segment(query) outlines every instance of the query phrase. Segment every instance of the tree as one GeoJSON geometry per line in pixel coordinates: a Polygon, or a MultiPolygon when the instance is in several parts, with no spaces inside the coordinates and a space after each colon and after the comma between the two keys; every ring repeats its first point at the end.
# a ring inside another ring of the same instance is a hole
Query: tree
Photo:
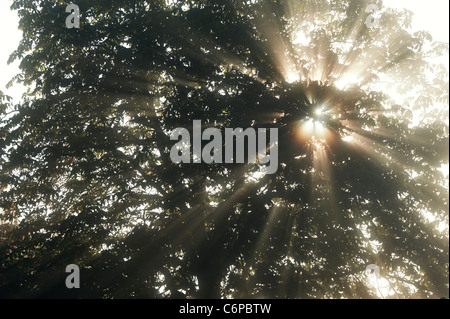
{"type": "Polygon", "coordinates": [[[448,222],[448,186],[438,168],[448,162],[448,113],[431,114],[430,109],[438,103],[448,103],[448,76],[439,65],[430,63],[427,56],[446,53],[447,45],[433,42],[428,32],[409,33],[410,12],[383,11],[378,29],[365,26],[367,1],[268,1],[198,0],[185,1],[77,0],[82,16],[80,29],[66,29],[65,1],[15,0],[12,8],[19,12],[23,38],[10,60],[21,59],[21,72],[15,80],[35,87],[1,124],[0,200],[2,227],[0,242],[0,296],[5,297],[182,298],[253,297],[292,298],[348,298],[389,296],[426,298],[448,296],[448,227],[443,230],[436,225],[448,222]],[[279,128],[279,169],[272,175],[258,173],[259,164],[174,164],[170,159],[170,131],[178,127],[191,128],[195,118],[208,127],[279,128]],[[377,264],[390,288],[376,291],[367,286],[363,274],[368,264],[377,264]],[[77,264],[82,272],[81,289],[65,288],[66,265],[77,264]],[[415,97],[399,103],[380,86],[384,80],[415,97]],[[418,126],[411,122],[419,107],[426,115],[418,126]]]}

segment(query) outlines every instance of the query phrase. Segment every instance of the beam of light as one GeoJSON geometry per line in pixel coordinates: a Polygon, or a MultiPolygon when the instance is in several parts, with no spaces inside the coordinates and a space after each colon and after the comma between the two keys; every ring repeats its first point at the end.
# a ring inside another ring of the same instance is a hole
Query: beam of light
{"type": "Polygon", "coordinates": [[[326,210],[333,211],[336,207],[335,202],[332,182],[333,178],[332,173],[331,166],[328,154],[330,151],[326,142],[322,141],[316,141],[311,144],[311,149],[312,153],[313,163],[312,180],[316,187],[313,187],[313,191],[318,192],[316,196],[323,198],[327,198],[327,205],[326,210]]]}
{"type": "Polygon", "coordinates": [[[355,142],[355,140],[354,136],[350,135],[346,135],[340,138],[347,143],[351,143],[355,142]]]}
{"type": "MultiPolygon", "coordinates": [[[[198,205],[194,207],[175,212],[180,216],[170,222],[160,230],[159,235],[162,238],[166,236],[171,236],[172,243],[177,244],[188,241],[202,243],[206,238],[202,236],[207,228],[211,227],[210,223],[214,220],[218,238],[227,230],[221,226],[228,224],[227,220],[230,215],[230,209],[238,202],[247,196],[250,192],[254,192],[267,182],[267,175],[260,176],[254,181],[247,179],[241,179],[240,185],[236,185],[236,190],[230,195],[226,197],[219,196],[222,190],[215,191],[217,197],[217,204],[206,208],[202,205],[198,205]]],[[[229,177],[229,181],[235,181],[240,179],[236,176],[243,176],[248,175],[245,172],[249,169],[250,165],[246,165],[237,170],[229,177]]],[[[218,181],[217,186],[228,183],[225,181],[218,181]]]]}
{"type": "Polygon", "coordinates": [[[267,249],[267,243],[271,237],[270,236],[274,226],[279,226],[277,221],[282,220],[284,215],[285,210],[280,207],[278,203],[273,203],[273,205],[270,209],[266,224],[260,232],[259,231],[259,236],[254,247],[255,247],[252,256],[249,260],[249,265],[251,265],[258,260],[258,254],[263,253],[264,249],[267,249]]]}
{"type": "Polygon", "coordinates": [[[354,85],[358,85],[360,82],[360,81],[357,77],[357,76],[350,73],[346,73],[337,80],[334,83],[334,84],[338,89],[343,90],[349,88],[354,85]]]}
{"type": "MultiPolygon", "coordinates": [[[[392,133],[390,137],[388,131],[384,131],[382,135],[378,132],[368,132],[361,129],[351,129],[340,139],[368,156],[382,167],[389,167],[399,174],[405,174],[411,180],[418,178],[431,184],[438,184],[448,191],[448,177],[446,178],[444,172],[442,175],[443,179],[438,181],[426,175],[417,174],[410,166],[405,165],[404,155],[397,150],[386,147],[385,143],[379,142],[381,138],[395,141],[392,133]]],[[[408,189],[409,194],[414,197],[420,197],[420,195],[424,190],[422,189],[414,183],[412,184],[409,183],[404,186],[408,189]]],[[[413,138],[412,138],[410,142],[414,144],[418,147],[424,143],[413,138]]],[[[448,166],[442,165],[441,167],[448,170],[448,166]]],[[[442,172],[438,167],[435,172],[442,172]]],[[[420,157],[414,160],[421,161],[420,157]]],[[[429,194],[430,198],[433,195],[429,194]]]]}
{"type": "MultiPolygon", "coordinates": [[[[351,144],[351,146],[365,154],[380,166],[385,168],[389,168],[396,172],[396,176],[403,174],[411,180],[418,178],[423,182],[431,184],[438,184],[443,187],[443,189],[448,190],[448,179],[443,179],[439,182],[428,176],[414,174],[411,170],[409,166],[405,166],[403,156],[402,154],[395,150],[386,148],[386,146],[379,142],[369,137],[364,136],[355,132],[353,132],[343,138],[346,142],[351,144]]],[[[407,196],[411,196],[413,198],[419,198],[426,190],[422,187],[420,181],[419,184],[413,183],[408,183],[404,185],[407,191],[407,196]]],[[[432,193],[428,193],[428,197],[433,198],[434,202],[442,200],[438,197],[434,196],[432,193]]],[[[421,209],[429,209],[427,205],[417,210],[419,214],[421,209]]],[[[420,205],[416,203],[417,209],[420,205]]],[[[441,238],[441,240],[446,240],[445,238],[441,238]]],[[[440,172],[437,168],[435,171],[440,172]]]]}
{"type": "MultiPolygon", "coordinates": [[[[301,261],[292,257],[293,251],[298,247],[294,247],[296,230],[298,226],[297,219],[296,215],[289,214],[288,211],[286,226],[287,231],[284,237],[284,243],[287,248],[286,251],[285,256],[282,261],[283,266],[286,266],[281,270],[282,286],[283,291],[287,296],[288,288],[291,284],[291,270],[293,265],[297,270],[296,272],[300,271],[300,263],[301,261]],[[286,267],[290,265],[292,267],[286,267]]],[[[301,290],[301,282],[297,282],[297,290],[301,290]]]]}
{"type": "Polygon", "coordinates": [[[246,283],[249,291],[254,287],[256,283],[256,279],[254,275],[254,270],[257,266],[260,261],[262,256],[264,256],[269,247],[270,240],[271,240],[276,227],[282,227],[287,229],[289,224],[289,218],[287,211],[285,207],[283,207],[283,202],[275,202],[272,200],[273,204],[268,213],[269,215],[266,220],[264,227],[259,231],[257,240],[255,244],[254,249],[248,259],[244,269],[244,273],[248,275],[249,279],[246,283]]]}

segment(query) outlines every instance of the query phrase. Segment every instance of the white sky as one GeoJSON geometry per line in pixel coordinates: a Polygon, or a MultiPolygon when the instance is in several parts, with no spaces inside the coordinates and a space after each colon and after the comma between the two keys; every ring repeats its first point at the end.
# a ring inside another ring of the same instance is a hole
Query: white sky
{"type": "Polygon", "coordinates": [[[425,30],[430,32],[435,40],[449,42],[449,0],[383,0],[384,6],[400,9],[406,8],[414,13],[412,23],[412,28],[415,30],[425,30]]]}
{"type": "MultiPolygon", "coordinates": [[[[414,13],[413,20],[413,29],[416,30],[420,29],[430,31],[435,40],[449,42],[449,0],[384,0],[384,7],[406,8],[410,10],[414,13]]],[[[14,75],[18,73],[18,62],[7,66],[7,61],[9,56],[16,48],[21,37],[21,32],[17,29],[18,23],[18,18],[15,12],[9,10],[12,0],[0,0],[0,38],[2,41],[0,48],[0,90],[13,97],[16,102],[19,100],[24,88],[17,85],[9,89],[5,87],[8,82],[14,75]]]]}
{"type": "Polygon", "coordinates": [[[18,62],[8,65],[7,62],[9,56],[17,47],[21,38],[21,31],[17,29],[19,20],[15,11],[11,11],[9,8],[12,3],[12,0],[0,0],[0,38],[2,42],[0,48],[0,91],[13,97],[14,101],[18,101],[24,90],[24,88],[17,85],[11,89],[6,89],[6,85],[19,71],[18,67],[19,63],[18,62]]]}

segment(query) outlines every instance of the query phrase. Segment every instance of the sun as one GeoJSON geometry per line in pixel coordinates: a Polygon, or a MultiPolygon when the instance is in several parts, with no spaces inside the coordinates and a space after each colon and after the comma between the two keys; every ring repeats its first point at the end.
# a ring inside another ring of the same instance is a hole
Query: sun
{"type": "Polygon", "coordinates": [[[285,79],[287,83],[295,83],[300,81],[300,75],[296,72],[288,72],[286,75],[285,79]]]}

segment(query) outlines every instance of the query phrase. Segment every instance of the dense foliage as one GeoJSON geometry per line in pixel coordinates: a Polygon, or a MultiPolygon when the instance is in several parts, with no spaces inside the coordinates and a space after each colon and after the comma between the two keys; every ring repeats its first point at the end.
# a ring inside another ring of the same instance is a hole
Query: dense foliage
{"type": "Polygon", "coordinates": [[[440,222],[448,225],[448,186],[439,168],[448,161],[448,112],[432,113],[432,106],[448,102],[448,75],[427,57],[445,53],[446,45],[433,42],[428,32],[409,32],[411,13],[384,10],[377,29],[365,26],[367,1],[307,0],[245,1],[227,0],[153,1],[137,0],[77,0],[82,16],[80,29],[65,27],[67,0],[15,0],[12,8],[19,11],[23,39],[10,60],[20,59],[21,72],[15,80],[32,87],[22,102],[12,105],[2,95],[0,135],[0,297],[182,298],[255,297],[286,298],[355,298],[378,297],[384,293],[367,287],[363,274],[368,264],[377,264],[390,287],[383,292],[396,297],[448,297],[448,227],[438,228],[440,222]],[[259,174],[257,164],[174,164],[169,156],[174,141],[169,140],[169,131],[177,127],[191,128],[193,119],[200,119],[205,127],[279,128],[279,169],[272,175],[259,174]],[[314,115],[317,105],[325,105],[327,114],[320,120],[325,137],[304,134],[304,123],[314,115]],[[80,265],[82,288],[69,290],[64,286],[67,264],[80,265]],[[388,92],[375,85],[387,78],[407,97],[400,106],[388,92]],[[335,83],[347,76],[359,78],[355,85],[339,86],[335,83]],[[422,122],[413,125],[413,115],[422,111],[422,122]]]}

